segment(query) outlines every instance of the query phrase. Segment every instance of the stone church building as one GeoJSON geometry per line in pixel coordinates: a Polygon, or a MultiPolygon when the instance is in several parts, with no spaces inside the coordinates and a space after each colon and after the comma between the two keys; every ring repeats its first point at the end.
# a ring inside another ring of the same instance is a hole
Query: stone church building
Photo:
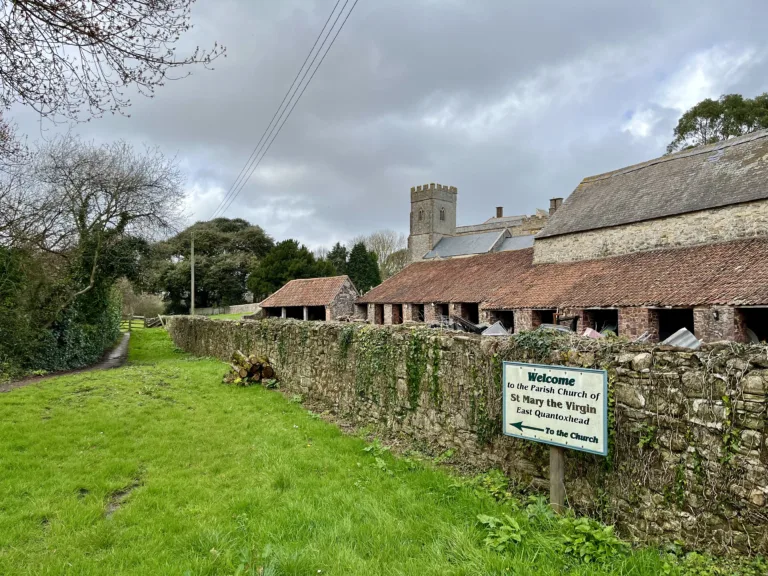
{"type": "Polygon", "coordinates": [[[552,199],[549,212],[539,211],[533,216],[504,216],[502,210],[481,225],[456,227],[456,188],[433,184],[411,188],[411,231],[408,243],[411,265],[358,299],[358,311],[374,323],[431,322],[440,316],[457,315],[473,322],[499,320],[515,332],[565,320],[578,330],[610,327],[623,336],[659,341],[684,326],[702,340],[768,340],[768,131],[762,131],[712,145],[699,147],[584,179],[566,200],[552,199]]]}
{"type": "MultiPolygon", "coordinates": [[[[457,226],[457,187],[432,183],[411,188],[410,233],[408,239],[409,262],[424,260],[502,251],[516,247],[529,247],[533,245],[534,235],[542,230],[547,221],[548,213],[539,209],[534,216],[503,216],[503,207],[497,207],[495,216],[480,224],[465,226],[457,226]]],[[[550,213],[559,205],[561,199],[551,200],[550,213]]]]}

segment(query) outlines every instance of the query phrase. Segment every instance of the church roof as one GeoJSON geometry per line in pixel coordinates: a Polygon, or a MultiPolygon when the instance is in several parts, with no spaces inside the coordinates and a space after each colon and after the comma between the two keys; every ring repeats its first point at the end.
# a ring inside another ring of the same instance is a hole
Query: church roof
{"type": "Polygon", "coordinates": [[[603,174],[585,178],[552,216],[537,238],[542,238],[626,224],[768,198],[768,129],[723,142],[680,152],[603,174]]]}
{"type": "Polygon", "coordinates": [[[425,260],[473,255],[494,252],[517,250],[533,247],[534,235],[518,236],[508,236],[506,230],[446,237],[441,238],[432,250],[424,256],[425,260]]]}
{"type": "Polygon", "coordinates": [[[513,236],[505,238],[501,244],[496,250],[499,251],[503,251],[518,250],[533,247],[535,235],[525,235],[523,236],[513,236]]]}
{"type": "Polygon", "coordinates": [[[486,253],[492,250],[496,245],[502,241],[505,231],[494,231],[456,236],[449,236],[441,238],[430,252],[425,255],[423,259],[444,258],[465,255],[469,255],[486,253]]]}

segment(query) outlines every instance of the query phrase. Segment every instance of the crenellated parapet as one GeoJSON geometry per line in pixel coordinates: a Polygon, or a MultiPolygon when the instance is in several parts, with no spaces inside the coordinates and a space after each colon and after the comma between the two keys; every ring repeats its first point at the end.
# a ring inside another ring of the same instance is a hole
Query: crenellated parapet
{"type": "Polygon", "coordinates": [[[420,185],[411,187],[411,192],[414,193],[414,192],[439,191],[457,192],[457,187],[444,185],[437,183],[430,183],[428,184],[420,185]]]}

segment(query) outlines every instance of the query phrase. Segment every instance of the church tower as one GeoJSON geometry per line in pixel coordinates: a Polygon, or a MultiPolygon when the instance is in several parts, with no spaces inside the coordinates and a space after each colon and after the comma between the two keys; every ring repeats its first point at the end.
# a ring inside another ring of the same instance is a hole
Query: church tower
{"type": "Polygon", "coordinates": [[[432,183],[411,188],[410,234],[408,238],[409,262],[414,262],[422,259],[424,255],[432,249],[443,236],[453,236],[456,231],[457,188],[432,183]]]}

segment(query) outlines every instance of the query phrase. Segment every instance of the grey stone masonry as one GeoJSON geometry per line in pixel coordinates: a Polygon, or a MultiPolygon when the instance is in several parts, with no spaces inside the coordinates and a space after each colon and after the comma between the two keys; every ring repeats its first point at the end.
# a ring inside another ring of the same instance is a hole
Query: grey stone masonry
{"type": "Polygon", "coordinates": [[[594,259],[662,248],[671,248],[723,242],[744,238],[768,236],[768,200],[723,207],[619,226],[542,238],[537,238],[534,244],[534,264],[571,262],[594,259]]]}
{"type": "Polygon", "coordinates": [[[359,295],[351,281],[347,278],[336,296],[328,308],[329,318],[334,320],[343,316],[354,317],[356,312],[355,303],[359,295]]]}

